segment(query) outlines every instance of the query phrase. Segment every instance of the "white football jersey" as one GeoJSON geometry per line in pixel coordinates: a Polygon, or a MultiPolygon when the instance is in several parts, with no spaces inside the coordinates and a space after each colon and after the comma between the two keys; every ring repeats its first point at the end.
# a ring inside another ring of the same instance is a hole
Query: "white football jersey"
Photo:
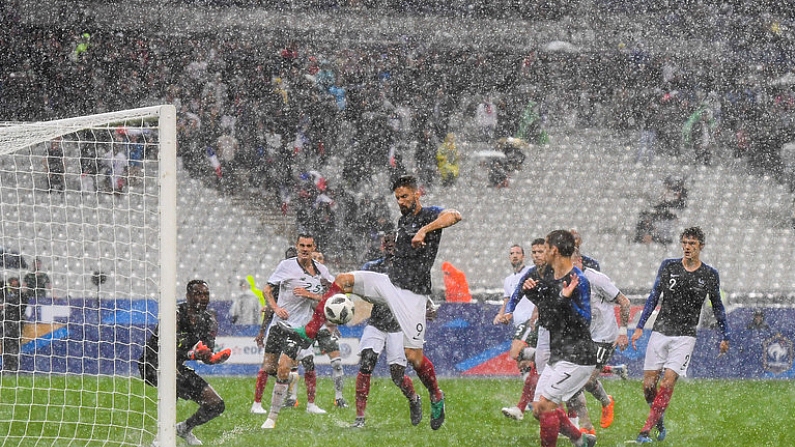
{"type": "Polygon", "coordinates": [[[590,331],[592,336],[592,340],[596,342],[601,342],[614,343],[618,336],[618,325],[615,312],[615,301],[620,292],[609,277],[602,273],[586,267],[584,274],[589,281],[591,286],[591,320],[590,331]]]}
{"type": "MultiPolygon", "coordinates": [[[[318,274],[313,276],[304,269],[298,262],[297,258],[291,258],[281,261],[267,282],[272,286],[279,288],[278,305],[286,310],[289,315],[285,321],[293,327],[299,327],[308,323],[311,318],[316,301],[307,298],[296,296],[292,291],[299,286],[314,294],[323,294],[327,286],[333,282],[334,278],[324,265],[313,261],[318,274]]],[[[280,318],[275,315],[271,325],[276,324],[280,318]]]]}
{"type": "MultiPolygon", "coordinates": [[[[517,304],[513,314],[512,315],[512,321],[515,327],[528,321],[531,317],[536,306],[528,299],[522,297],[517,304]]],[[[510,298],[518,286],[521,278],[532,266],[525,266],[520,272],[512,274],[505,278],[504,285],[504,297],[510,298]]]]}

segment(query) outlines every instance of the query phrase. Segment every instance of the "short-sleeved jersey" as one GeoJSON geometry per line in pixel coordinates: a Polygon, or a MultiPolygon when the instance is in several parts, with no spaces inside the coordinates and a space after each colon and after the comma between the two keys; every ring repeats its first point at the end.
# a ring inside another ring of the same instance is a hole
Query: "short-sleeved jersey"
{"type": "Polygon", "coordinates": [[[393,265],[388,274],[391,281],[395,286],[422,295],[430,295],[432,291],[431,276],[431,270],[437,254],[441,239],[442,233],[441,229],[427,233],[424,240],[425,245],[418,248],[411,247],[411,240],[421,228],[437,219],[443,209],[435,206],[422,207],[419,213],[401,216],[398,222],[395,250],[393,265]]]}
{"type": "MultiPolygon", "coordinates": [[[[590,284],[586,276],[575,266],[570,272],[558,279],[554,279],[554,272],[552,268],[545,269],[543,276],[534,289],[525,292],[520,285],[515,295],[524,295],[538,307],[539,317],[538,324],[548,330],[550,337],[550,356],[549,363],[554,363],[562,360],[581,365],[596,365],[596,352],[590,331],[591,314],[590,303],[590,284]],[[579,281],[570,298],[565,298],[561,296],[564,281],[569,284],[572,275],[578,275],[579,281]]],[[[538,276],[535,268],[531,268],[519,284],[523,283],[525,279],[531,275],[538,276]]],[[[513,296],[509,304],[515,300],[513,296]]]]}
{"type": "MultiPolygon", "coordinates": [[[[513,318],[512,319],[514,326],[518,326],[527,322],[531,317],[536,306],[530,301],[526,299],[522,299],[517,303],[515,308],[512,313],[513,318]]],[[[504,281],[504,297],[510,299],[519,284],[519,280],[528,272],[531,267],[529,266],[524,266],[521,270],[506,277],[504,281]]]]}
{"type": "Polygon", "coordinates": [[[593,341],[597,342],[614,343],[618,336],[618,325],[615,315],[615,301],[621,291],[614,285],[611,279],[602,273],[586,267],[583,272],[588,279],[591,285],[591,321],[590,330],[593,341]]]}
{"type": "Polygon", "coordinates": [[[715,317],[719,326],[723,330],[723,340],[729,340],[729,330],[726,319],[725,310],[720,295],[720,282],[717,270],[703,262],[699,268],[691,273],[687,271],[682,262],[682,258],[664,259],[659,269],[653,287],[645,305],[639,321],[637,327],[642,329],[661,299],[660,309],[654,325],[654,330],[664,335],[671,336],[696,336],[701,309],[706,299],[710,299],[715,317]]]}
{"type": "MultiPolygon", "coordinates": [[[[371,312],[368,324],[383,332],[389,333],[394,332],[400,332],[401,328],[388,306],[380,303],[373,303],[371,312]]],[[[363,265],[362,270],[372,271],[387,274],[392,265],[391,258],[383,257],[368,262],[363,265]]]]}
{"type": "MultiPolygon", "coordinates": [[[[293,290],[298,287],[307,289],[310,293],[322,295],[328,285],[332,283],[334,279],[325,265],[312,261],[317,274],[313,275],[300,265],[296,257],[282,260],[268,280],[271,287],[279,288],[278,305],[286,310],[289,315],[286,322],[293,327],[299,327],[305,325],[311,318],[315,301],[294,295],[293,290]]],[[[276,324],[281,319],[275,315],[271,325],[276,324]]]]}

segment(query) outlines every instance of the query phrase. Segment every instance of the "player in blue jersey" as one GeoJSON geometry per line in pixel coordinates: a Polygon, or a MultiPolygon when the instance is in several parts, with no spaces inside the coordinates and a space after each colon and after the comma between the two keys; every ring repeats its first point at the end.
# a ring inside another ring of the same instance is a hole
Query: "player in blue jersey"
{"type": "Polygon", "coordinates": [[[575,248],[574,236],[566,230],[556,230],[546,235],[545,258],[548,267],[540,278],[535,267],[530,270],[506,306],[504,318],[508,321],[519,300],[526,297],[538,307],[538,323],[548,330],[550,338],[550,356],[548,364],[541,374],[537,386],[533,414],[540,422],[541,447],[556,447],[559,432],[568,437],[576,447],[593,446],[597,438],[591,434],[583,434],[569,419],[560,404],[570,399],[587,383],[596,364],[596,349],[591,337],[590,284],[582,272],[573,265],[571,258],[575,248]]]}
{"type": "MultiPolygon", "coordinates": [[[[365,426],[365,412],[370,389],[371,374],[382,352],[386,352],[387,362],[392,380],[408,400],[410,408],[410,420],[413,425],[418,425],[422,419],[422,409],[421,398],[415,391],[412,380],[405,372],[407,361],[404,351],[403,342],[403,334],[399,324],[390,311],[388,306],[381,304],[373,304],[369,319],[363,331],[360,342],[360,368],[356,381],[356,418],[351,427],[360,428],[365,426]]],[[[381,245],[382,257],[365,263],[361,270],[373,271],[387,274],[392,267],[394,257],[396,236],[393,232],[383,235],[381,245]]]]}
{"type": "Polygon", "coordinates": [[[663,440],[667,434],[663,421],[664,413],[670,402],[677,379],[686,375],[696,340],[697,330],[701,309],[706,299],[710,300],[717,323],[723,333],[723,337],[719,347],[721,356],[729,350],[729,331],[724,307],[720,295],[720,284],[718,270],[700,261],[700,254],[705,245],[705,235],[700,227],[689,227],[679,235],[684,257],[664,260],[659,269],[652,289],[631,339],[634,348],[642,335],[644,326],[662,298],[660,307],[646,351],[643,386],[645,398],[651,409],[648,417],[637,438],[636,443],[652,443],[650,433],[654,428],[656,440],[663,440]]]}
{"type": "Polygon", "coordinates": [[[398,222],[395,251],[392,267],[387,274],[368,271],[356,271],[337,275],[334,282],[318,305],[310,322],[304,327],[293,332],[293,341],[300,346],[309,346],[325,320],[323,309],[326,299],[338,293],[355,293],[370,303],[387,305],[399,324],[403,333],[404,349],[407,359],[430,394],[431,408],[430,426],[435,430],[441,427],[445,419],[444,396],[438,385],[433,364],[423,353],[426,325],[426,314],[431,292],[431,271],[440,243],[443,229],[458,223],[463,218],[457,210],[432,206],[423,207],[420,201],[421,193],[415,176],[405,175],[395,180],[392,187],[401,215],[398,222]]]}

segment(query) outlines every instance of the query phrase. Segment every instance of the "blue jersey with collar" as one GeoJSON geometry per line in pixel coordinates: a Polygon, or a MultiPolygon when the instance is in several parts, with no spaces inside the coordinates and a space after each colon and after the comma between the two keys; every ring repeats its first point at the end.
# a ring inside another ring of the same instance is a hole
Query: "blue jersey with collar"
{"type": "Polygon", "coordinates": [[[427,233],[424,240],[425,245],[417,248],[411,247],[411,240],[421,228],[437,219],[443,210],[441,207],[430,206],[421,208],[418,213],[401,216],[398,222],[394,257],[392,266],[388,273],[389,278],[395,286],[423,295],[428,295],[432,294],[431,275],[431,270],[437,254],[442,234],[441,228],[427,233]]]}
{"type": "Polygon", "coordinates": [[[705,300],[709,297],[716,320],[723,333],[723,340],[729,340],[729,329],[727,323],[725,311],[720,295],[720,284],[718,270],[702,262],[701,266],[693,272],[688,272],[683,265],[681,258],[664,259],[659,269],[652,289],[638,323],[637,328],[643,328],[662,297],[662,301],[654,326],[654,330],[664,335],[671,336],[696,336],[701,310],[705,300]]]}
{"type": "Polygon", "coordinates": [[[536,268],[530,269],[520,282],[506,307],[505,313],[512,313],[519,298],[525,297],[531,300],[538,308],[538,324],[548,330],[550,334],[550,364],[562,360],[581,365],[596,365],[596,350],[590,334],[591,311],[590,306],[590,283],[580,269],[573,267],[571,271],[555,280],[553,269],[547,268],[540,276],[536,268]],[[563,282],[569,283],[573,275],[578,276],[578,284],[569,298],[562,297],[563,282]],[[522,290],[522,283],[532,276],[539,283],[532,290],[522,290]]]}

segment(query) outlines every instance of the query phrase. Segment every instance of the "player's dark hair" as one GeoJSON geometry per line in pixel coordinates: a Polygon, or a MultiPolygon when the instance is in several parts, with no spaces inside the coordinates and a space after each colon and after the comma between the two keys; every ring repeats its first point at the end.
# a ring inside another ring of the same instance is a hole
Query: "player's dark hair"
{"type": "Polygon", "coordinates": [[[513,244],[509,249],[509,250],[515,248],[519,248],[521,250],[521,254],[525,254],[524,250],[522,246],[518,244],[513,244]]]}
{"type": "Polygon", "coordinates": [[[310,233],[304,232],[300,233],[299,233],[296,239],[296,242],[302,238],[315,239],[314,235],[310,233]]]}
{"type": "Polygon", "coordinates": [[[536,238],[531,242],[531,246],[542,245],[544,245],[546,242],[547,241],[543,238],[536,238]]]}
{"type": "Polygon", "coordinates": [[[186,288],[186,292],[191,294],[196,292],[198,287],[198,286],[203,285],[208,287],[208,285],[205,280],[195,279],[188,282],[186,288]]]}
{"type": "Polygon", "coordinates": [[[705,235],[702,229],[698,225],[693,227],[685,228],[680,235],[680,240],[686,237],[692,237],[697,239],[701,244],[705,244],[705,235]]]}
{"type": "Polygon", "coordinates": [[[397,189],[401,187],[407,187],[415,191],[418,187],[418,182],[417,178],[412,175],[402,175],[395,180],[392,185],[392,190],[393,192],[397,189]]]}
{"type": "Polygon", "coordinates": [[[569,231],[560,229],[562,230],[555,230],[549,233],[546,238],[546,243],[557,248],[561,256],[566,257],[571,257],[575,247],[575,240],[573,236],[569,231]]]}

